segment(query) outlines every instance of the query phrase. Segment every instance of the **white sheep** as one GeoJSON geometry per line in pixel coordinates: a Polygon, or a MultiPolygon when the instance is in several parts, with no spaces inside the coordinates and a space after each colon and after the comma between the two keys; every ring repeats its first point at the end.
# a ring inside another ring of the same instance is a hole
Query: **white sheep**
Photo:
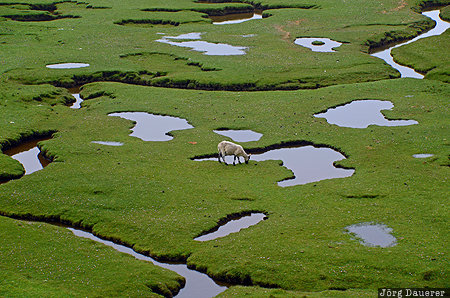
{"type": "Polygon", "coordinates": [[[241,155],[244,159],[246,164],[247,164],[249,159],[250,159],[251,154],[247,154],[244,150],[243,147],[237,144],[227,141],[223,141],[218,144],[218,149],[219,155],[218,160],[220,164],[221,160],[221,156],[226,166],[227,164],[224,157],[227,155],[234,155],[233,165],[235,165],[235,163],[236,157],[239,162],[241,165],[241,162],[239,158],[241,155]]]}

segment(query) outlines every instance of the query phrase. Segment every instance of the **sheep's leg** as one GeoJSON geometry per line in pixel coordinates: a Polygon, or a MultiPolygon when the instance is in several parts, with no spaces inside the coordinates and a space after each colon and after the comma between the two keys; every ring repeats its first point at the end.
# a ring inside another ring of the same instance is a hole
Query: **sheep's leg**
{"type": "MultiPolygon", "coordinates": [[[[233,165],[235,165],[235,161],[237,157],[238,156],[234,155],[233,165]]],[[[239,160],[239,159],[238,158],[238,160],[239,160]]]]}
{"type": "Polygon", "coordinates": [[[222,157],[224,164],[227,165],[225,158],[225,155],[223,154],[219,151],[218,160],[220,164],[221,162],[220,158],[221,160],[221,156],[222,157]]]}

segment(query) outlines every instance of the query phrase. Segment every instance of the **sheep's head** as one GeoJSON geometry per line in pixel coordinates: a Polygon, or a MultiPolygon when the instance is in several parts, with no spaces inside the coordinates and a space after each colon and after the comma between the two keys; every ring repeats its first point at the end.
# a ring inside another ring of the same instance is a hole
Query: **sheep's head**
{"type": "Polygon", "coordinates": [[[245,163],[248,164],[249,159],[250,161],[251,154],[248,154],[246,159],[245,157],[245,163]]]}

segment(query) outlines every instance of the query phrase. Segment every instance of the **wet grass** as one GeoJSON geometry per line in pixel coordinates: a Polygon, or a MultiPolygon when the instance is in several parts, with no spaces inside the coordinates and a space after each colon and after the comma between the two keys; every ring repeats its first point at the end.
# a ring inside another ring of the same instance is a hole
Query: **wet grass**
{"type": "MultiPolygon", "coordinates": [[[[439,43],[445,43],[449,34],[402,47],[395,55],[428,72],[425,80],[393,79],[400,75],[380,60],[368,55],[368,41],[381,46],[387,33],[395,39],[412,36],[429,25],[425,18],[413,10],[425,1],[324,1],[302,1],[303,8],[267,9],[268,18],[225,27],[212,25],[199,8],[212,7],[216,12],[229,5],[242,9],[250,5],[241,3],[202,4],[186,0],[170,1],[92,1],[88,4],[46,1],[35,10],[28,5],[0,5],[0,10],[22,10],[24,15],[36,13],[80,16],[36,23],[0,18],[1,81],[0,86],[0,145],[2,150],[33,136],[53,133],[53,138],[39,145],[54,161],[43,170],[0,185],[0,211],[3,215],[60,222],[92,229],[95,234],[131,245],[135,250],[166,260],[180,260],[216,278],[250,286],[231,288],[221,296],[371,296],[378,287],[444,287],[448,285],[448,202],[448,100],[450,93],[448,84],[428,79],[446,81],[448,64],[439,43]],[[293,175],[275,160],[226,167],[216,161],[198,163],[191,158],[215,154],[217,143],[227,138],[212,132],[221,128],[254,130],[264,135],[259,141],[242,144],[250,151],[283,143],[325,144],[348,156],[336,166],[356,169],[354,176],[283,188],[276,183],[293,175]],[[393,101],[394,110],[382,112],[389,119],[413,119],[419,125],[399,127],[342,128],[312,115],[361,98],[393,101]],[[146,142],[129,136],[132,121],[108,116],[109,112],[138,111],[186,118],[195,129],[170,132],[175,138],[168,142],[146,142]],[[163,35],[173,36],[191,32],[203,32],[202,40],[249,47],[247,55],[230,57],[206,55],[154,41],[163,35]],[[232,214],[244,214],[254,210],[266,213],[271,219],[213,242],[198,243],[192,238],[215,227],[218,221],[232,214]],[[391,227],[399,245],[387,248],[365,247],[344,232],[345,227],[362,222],[377,222],[391,227]],[[298,37],[325,37],[345,43],[334,53],[315,53],[292,43],[298,37]],[[78,111],[66,106],[75,99],[65,90],[45,83],[68,87],[83,84],[81,94],[85,100],[78,111]],[[89,68],[51,71],[44,65],[65,62],[90,63],[89,68]],[[218,90],[316,89],[316,90],[237,92],[171,89],[158,87],[218,90]],[[97,140],[119,142],[125,145],[114,147],[90,143],[97,140]],[[432,153],[435,157],[425,160],[411,157],[417,153],[432,153]],[[143,25],[134,20],[151,20],[143,25]],[[116,24],[131,19],[125,26],[116,24]]],[[[35,296],[137,295],[151,291],[166,294],[179,286],[179,277],[76,238],[62,229],[42,224],[26,224],[0,217],[2,267],[0,296],[34,292],[35,296]],[[30,264],[17,271],[17,263],[31,252],[30,264]],[[100,260],[95,271],[91,260],[100,260]],[[48,251],[59,251],[50,259],[48,251]],[[73,276],[80,283],[68,283],[73,276]]],[[[22,166],[8,156],[0,154],[0,178],[17,178],[23,174],[22,166]]],[[[297,1],[261,1],[261,6],[290,7],[297,1]]]]}

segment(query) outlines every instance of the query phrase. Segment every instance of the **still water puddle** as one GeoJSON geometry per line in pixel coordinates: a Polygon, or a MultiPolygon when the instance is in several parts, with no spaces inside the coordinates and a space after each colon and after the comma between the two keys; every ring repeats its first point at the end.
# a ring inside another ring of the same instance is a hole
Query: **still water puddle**
{"type": "Polygon", "coordinates": [[[151,114],[144,112],[121,112],[119,113],[111,113],[109,116],[119,117],[136,122],[136,124],[132,129],[130,136],[137,137],[144,141],[169,141],[173,139],[173,137],[167,134],[171,131],[195,128],[187,122],[187,120],[175,117],[158,115],[151,114]]]}
{"type": "Polygon", "coordinates": [[[326,38],[298,38],[293,42],[296,44],[310,49],[315,52],[335,52],[334,48],[338,47],[343,44],[342,43],[326,38]]]}
{"type": "Polygon", "coordinates": [[[128,254],[138,259],[153,263],[155,265],[175,272],[184,277],[186,281],[185,287],[181,289],[179,293],[174,297],[182,298],[187,297],[192,297],[207,298],[216,296],[227,289],[227,286],[218,284],[215,281],[205,274],[190,269],[184,264],[175,264],[159,262],[150,257],[138,253],[130,248],[105,240],[98,238],[91,233],[71,228],[67,228],[79,237],[87,238],[111,247],[120,252],[128,254]]]}
{"type": "Polygon", "coordinates": [[[226,223],[206,234],[198,237],[193,240],[200,241],[208,241],[227,236],[229,234],[238,232],[242,229],[244,229],[257,224],[268,217],[263,213],[252,213],[249,215],[243,216],[237,219],[230,220],[226,223]]]}
{"type": "Polygon", "coordinates": [[[214,25],[220,25],[235,24],[242,23],[247,21],[261,19],[263,18],[262,13],[263,12],[259,10],[252,13],[247,13],[229,14],[222,16],[210,16],[210,18],[213,22],[214,25]]]}
{"type": "Polygon", "coordinates": [[[50,139],[50,137],[45,137],[47,138],[43,138],[25,142],[20,145],[7,150],[5,150],[4,154],[8,155],[22,164],[25,170],[25,175],[28,175],[37,171],[41,170],[51,162],[43,156],[37,146],[38,142],[44,141],[50,139]]]}
{"type": "Polygon", "coordinates": [[[46,65],[47,68],[54,69],[69,69],[78,68],[89,67],[90,65],[86,63],[62,63],[58,64],[54,64],[46,65]]]}
{"type": "Polygon", "coordinates": [[[233,141],[238,142],[245,142],[258,141],[262,136],[262,134],[255,132],[251,130],[214,130],[215,133],[231,138],[233,141]]]}
{"type": "Polygon", "coordinates": [[[435,155],[433,154],[414,154],[413,157],[415,158],[419,158],[419,159],[423,158],[427,158],[432,157],[435,155]]]}
{"type": "Polygon", "coordinates": [[[93,141],[90,143],[101,144],[99,145],[114,146],[121,146],[124,144],[120,142],[106,141],[93,141]]]}
{"type": "MultiPolygon", "coordinates": [[[[311,146],[292,146],[284,148],[269,150],[265,152],[252,154],[250,160],[258,161],[275,160],[282,160],[283,166],[292,171],[295,177],[278,182],[278,185],[282,187],[301,185],[328,179],[351,177],[356,170],[350,169],[336,168],[333,163],[346,158],[344,155],[330,148],[319,148],[311,146]]],[[[213,158],[205,158],[193,159],[197,161],[205,161],[212,160],[217,161],[217,157],[213,158]]],[[[234,156],[226,156],[227,163],[232,163],[234,156]]]]}
{"type": "Polygon", "coordinates": [[[388,247],[393,246],[397,244],[395,237],[391,235],[392,229],[386,226],[381,224],[367,223],[362,223],[350,226],[345,228],[348,232],[355,235],[360,241],[363,245],[367,246],[371,246],[388,247]]]}
{"type": "Polygon", "coordinates": [[[444,32],[450,27],[450,23],[446,22],[439,17],[440,10],[437,10],[430,11],[424,12],[421,14],[430,18],[436,22],[436,26],[434,28],[427,32],[418,36],[415,38],[403,43],[398,44],[385,50],[371,54],[373,56],[384,60],[388,64],[400,72],[402,78],[408,77],[409,78],[414,78],[423,79],[424,76],[413,69],[408,67],[403,66],[395,62],[391,54],[392,49],[397,48],[402,46],[416,41],[420,39],[432,36],[440,35],[444,32]]]}
{"type": "Polygon", "coordinates": [[[394,106],[391,101],[371,100],[359,100],[334,108],[328,109],[325,113],[315,114],[314,117],[326,119],[328,123],[337,125],[342,127],[361,128],[366,128],[370,125],[387,126],[405,126],[417,124],[419,123],[414,120],[389,120],[385,118],[381,112],[381,110],[391,110],[394,106]]]}
{"type": "Polygon", "coordinates": [[[159,42],[164,43],[176,46],[190,48],[195,51],[201,52],[205,55],[242,55],[246,54],[245,50],[249,48],[246,47],[236,46],[220,43],[212,43],[204,41],[192,39],[200,39],[202,33],[190,33],[177,36],[166,36],[155,41],[159,42]],[[191,40],[189,41],[174,41],[172,40],[191,40]]]}

